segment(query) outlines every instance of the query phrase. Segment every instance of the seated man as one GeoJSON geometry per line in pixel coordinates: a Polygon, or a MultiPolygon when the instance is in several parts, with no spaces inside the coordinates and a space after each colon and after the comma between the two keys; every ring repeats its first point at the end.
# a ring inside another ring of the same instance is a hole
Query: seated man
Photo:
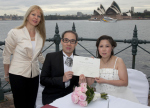
{"type": "MultiPolygon", "coordinates": [[[[52,53],[48,53],[46,56],[45,62],[44,62],[40,78],[40,83],[45,87],[42,94],[42,101],[45,106],[45,104],[49,104],[52,102],[56,99],[64,96],[72,92],[74,86],[78,86],[79,78],[80,77],[76,76],[73,76],[72,67],[73,56],[73,52],[77,44],[78,37],[77,33],[76,33],[72,31],[65,31],[62,35],[61,43],[62,45],[62,51],[52,53]]],[[[80,78],[82,80],[79,82],[83,82],[83,79],[80,78]]]]}

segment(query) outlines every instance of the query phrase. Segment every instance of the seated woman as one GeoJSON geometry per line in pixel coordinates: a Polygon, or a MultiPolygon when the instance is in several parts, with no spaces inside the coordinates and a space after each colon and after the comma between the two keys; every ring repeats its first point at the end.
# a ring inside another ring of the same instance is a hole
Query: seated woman
{"type": "Polygon", "coordinates": [[[102,93],[103,92],[107,93],[110,95],[117,97],[122,98],[135,102],[139,103],[137,99],[132,92],[127,86],[128,86],[128,79],[127,70],[125,65],[122,59],[118,57],[114,56],[114,54],[113,50],[117,45],[115,41],[109,36],[104,35],[100,37],[99,37],[96,43],[97,50],[96,54],[97,53],[98,58],[100,58],[100,63],[99,76],[95,78],[86,78],[87,84],[90,85],[94,83],[95,80],[96,82],[96,92],[102,93]]]}

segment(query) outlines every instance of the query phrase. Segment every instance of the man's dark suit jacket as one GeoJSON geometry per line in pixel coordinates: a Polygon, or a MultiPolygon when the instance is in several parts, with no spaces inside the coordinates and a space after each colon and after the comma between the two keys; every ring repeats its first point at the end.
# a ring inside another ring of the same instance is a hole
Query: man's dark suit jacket
{"type": "Polygon", "coordinates": [[[45,62],[44,62],[40,78],[40,82],[44,87],[45,85],[45,87],[42,93],[42,101],[44,105],[47,104],[51,103],[52,102],[56,99],[64,96],[72,92],[73,91],[73,87],[78,85],[79,77],[77,76],[73,76],[71,80],[70,81],[70,87],[69,85],[66,89],[65,87],[65,83],[63,82],[64,68],[63,55],[62,51],[58,51],[60,52],[48,53],[46,56],[45,62]]]}

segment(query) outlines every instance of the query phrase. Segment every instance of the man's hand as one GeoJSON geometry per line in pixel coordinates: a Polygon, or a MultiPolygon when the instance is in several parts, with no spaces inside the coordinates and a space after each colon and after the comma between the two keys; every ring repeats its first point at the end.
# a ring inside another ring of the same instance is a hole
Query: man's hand
{"type": "Polygon", "coordinates": [[[73,72],[71,71],[67,71],[69,72],[65,72],[63,78],[63,82],[65,82],[71,79],[73,75],[73,72]]]}

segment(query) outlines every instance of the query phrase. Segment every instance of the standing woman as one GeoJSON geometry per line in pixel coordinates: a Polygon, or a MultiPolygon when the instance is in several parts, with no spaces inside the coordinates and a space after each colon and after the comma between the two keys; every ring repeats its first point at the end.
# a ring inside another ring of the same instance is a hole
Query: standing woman
{"type": "Polygon", "coordinates": [[[44,15],[42,10],[39,6],[35,5],[32,5],[27,11],[24,17],[24,20],[22,25],[14,29],[11,29],[8,34],[7,38],[5,40],[5,47],[3,53],[3,61],[5,74],[4,77],[6,81],[10,81],[10,83],[13,95],[15,108],[34,108],[37,95],[39,80],[39,64],[38,60],[42,63],[44,62],[44,58],[41,53],[41,51],[44,45],[46,37],[45,26],[45,22],[44,15]],[[11,54],[13,55],[10,64],[10,60],[11,54]]]}

